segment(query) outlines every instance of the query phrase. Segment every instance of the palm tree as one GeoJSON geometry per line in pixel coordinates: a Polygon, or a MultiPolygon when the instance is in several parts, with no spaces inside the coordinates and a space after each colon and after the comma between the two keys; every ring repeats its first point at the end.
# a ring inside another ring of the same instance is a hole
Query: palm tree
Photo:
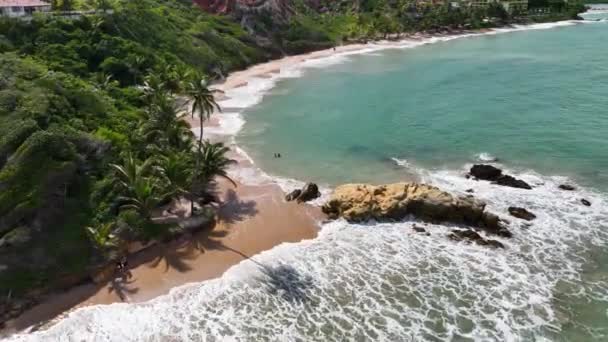
{"type": "Polygon", "coordinates": [[[157,180],[151,177],[137,177],[130,187],[130,190],[128,195],[120,197],[120,201],[124,204],[119,208],[127,210],[134,210],[139,213],[141,217],[147,220],[151,219],[152,212],[155,208],[159,207],[162,202],[172,194],[166,193],[159,195],[161,188],[159,185],[157,180]]]}
{"type": "Polygon", "coordinates": [[[168,91],[166,85],[160,77],[154,74],[150,74],[145,77],[143,85],[143,95],[142,97],[145,103],[148,104],[149,111],[150,111],[155,102],[159,99],[168,97],[168,91]]]}
{"type": "MultiPolygon", "coordinates": [[[[197,154],[196,167],[197,173],[201,166],[201,162],[203,145],[203,124],[206,119],[209,119],[211,114],[216,110],[221,111],[220,107],[215,100],[215,93],[220,92],[217,90],[210,90],[206,79],[202,77],[196,77],[194,81],[190,82],[187,87],[187,93],[192,99],[191,116],[192,114],[193,119],[196,112],[198,114],[199,122],[198,153],[197,154]]],[[[194,209],[194,204],[192,201],[191,206],[191,213],[194,209]]]]}
{"type": "Polygon", "coordinates": [[[205,120],[209,119],[211,114],[216,110],[221,111],[220,107],[215,100],[215,94],[222,91],[209,89],[207,79],[198,77],[195,81],[188,83],[187,92],[192,99],[191,115],[194,119],[195,114],[198,114],[200,128],[200,133],[198,141],[198,152],[201,153],[203,142],[203,124],[205,120]]]}
{"type": "Polygon", "coordinates": [[[171,197],[174,193],[173,189],[162,184],[158,174],[162,175],[163,171],[157,164],[156,160],[149,158],[143,162],[140,162],[129,153],[125,158],[122,165],[113,164],[109,165],[115,170],[118,179],[118,183],[122,189],[122,195],[118,199],[121,209],[132,209],[139,213],[142,218],[149,220],[153,209],[157,208],[162,202],[171,197]]]}
{"type": "Polygon", "coordinates": [[[194,135],[188,123],[181,118],[178,106],[173,98],[167,97],[159,97],[154,102],[147,114],[142,125],[140,126],[140,130],[146,141],[155,144],[160,147],[168,145],[178,150],[191,150],[194,139],[194,135]]]}
{"type": "Polygon", "coordinates": [[[128,153],[123,160],[123,165],[110,164],[110,167],[114,169],[118,178],[118,183],[125,191],[129,192],[134,190],[134,186],[140,179],[153,174],[155,170],[154,160],[150,158],[141,163],[130,153],[128,153]]]}
{"type": "Polygon", "coordinates": [[[115,225],[112,221],[111,223],[100,224],[99,226],[95,227],[86,227],[86,231],[87,235],[96,248],[102,251],[105,251],[110,248],[117,246],[118,240],[114,232],[115,225]]]}
{"type": "Polygon", "coordinates": [[[176,152],[170,151],[159,158],[159,169],[160,173],[170,184],[170,192],[177,196],[184,195],[191,193],[186,189],[191,185],[192,169],[192,164],[190,154],[186,152],[176,152]]]}
{"type": "MultiPolygon", "coordinates": [[[[225,155],[229,152],[229,148],[222,143],[210,143],[209,141],[205,141],[202,148],[202,152],[197,155],[196,167],[194,176],[192,178],[191,195],[193,196],[206,197],[209,185],[215,177],[220,177],[226,179],[236,187],[237,185],[235,181],[229,177],[227,172],[230,165],[231,165],[237,162],[229,158],[225,155]]],[[[194,202],[191,202],[191,210],[193,213],[194,207],[194,202]]]]}
{"type": "Polygon", "coordinates": [[[231,150],[222,143],[210,143],[209,141],[205,141],[202,150],[201,167],[197,170],[200,178],[206,182],[210,182],[213,178],[218,176],[226,179],[232,183],[235,187],[237,186],[234,180],[229,177],[227,172],[229,167],[230,166],[236,163],[236,161],[225,156],[231,150]]]}

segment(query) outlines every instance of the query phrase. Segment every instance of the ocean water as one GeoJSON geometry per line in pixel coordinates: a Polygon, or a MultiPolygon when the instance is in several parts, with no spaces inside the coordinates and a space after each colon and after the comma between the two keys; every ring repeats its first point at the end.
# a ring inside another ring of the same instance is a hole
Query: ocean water
{"type": "Polygon", "coordinates": [[[413,219],[395,223],[353,225],[340,220],[324,225],[317,239],[291,244],[284,244],[231,268],[222,278],[174,289],[170,294],[142,304],[117,304],[79,309],[47,330],[13,337],[17,341],[608,341],[608,74],[608,24],[570,22],[515,29],[494,34],[456,39],[433,39],[418,43],[376,44],[363,51],[311,61],[285,69],[271,78],[252,79],[247,86],[228,92],[221,126],[208,134],[237,134],[233,139],[242,153],[256,163],[250,170],[235,170],[233,175],[246,182],[277,182],[287,190],[308,180],[322,184],[326,193],[337,184],[354,181],[383,182],[414,179],[431,183],[459,195],[472,188],[476,196],[488,203],[488,209],[506,218],[507,206],[524,206],[539,216],[530,227],[511,217],[512,239],[500,239],[507,249],[497,250],[450,241],[446,236],[453,226],[426,224],[429,236],[412,231],[413,219]],[[462,175],[473,162],[496,160],[498,165],[535,186],[529,191],[502,187],[467,179],[462,175]],[[578,190],[569,192],[556,189],[562,183],[576,184],[578,190]],[[580,204],[582,197],[593,203],[589,208],[580,204]],[[281,159],[272,158],[275,151],[284,155],[281,159]]]}

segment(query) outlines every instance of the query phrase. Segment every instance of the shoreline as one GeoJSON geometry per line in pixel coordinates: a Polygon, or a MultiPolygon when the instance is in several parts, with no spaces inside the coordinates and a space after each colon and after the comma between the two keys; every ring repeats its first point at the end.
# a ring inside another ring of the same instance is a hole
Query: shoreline
{"type": "MultiPolygon", "coordinates": [[[[144,302],[170,292],[173,288],[220,277],[229,268],[254,255],[287,242],[295,242],[313,238],[317,235],[320,221],[324,218],[318,208],[308,205],[300,205],[284,202],[284,191],[277,183],[250,185],[237,180],[238,188],[234,189],[221,182],[219,188],[225,202],[220,211],[242,213],[236,217],[226,217],[215,226],[189,237],[184,237],[166,244],[159,244],[130,256],[132,278],[124,282],[112,281],[101,286],[90,283],[73,288],[61,293],[49,295],[46,300],[7,323],[0,335],[22,332],[28,327],[47,326],[56,322],[75,310],[83,307],[123,302],[122,295],[130,303],[144,302]]],[[[281,69],[303,67],[301,63],[337,56],[342,56],[395,48],[415,47],[439,41],[490,34],[502,33],[503,28],[479,31],[465,31],[436,35],[416,34],[397,41],[380,41],[369,44],[354,44],[287,57],[252,66],[244,70],[231,73],[223,83],[216,85],[217,90],[229,91],[248,86],[251,78],[280,78],[281,69]]],[[[244,154],[234,151],[239,147],[233,144],[232,149],[238,162],[237,169],[255,167],[244,154]]],[[[221,115],[215,114],[205,127],[221,128],[222,120],[221,115]]],[[[571,21],[551,23],[552,27],[575,24],[571,21]]],[[[239,131],[223,135],[216,133],[221,140],[232,137],[239,131]]],[[[199,124],[187,118],[194,131],[199,124]]]]}

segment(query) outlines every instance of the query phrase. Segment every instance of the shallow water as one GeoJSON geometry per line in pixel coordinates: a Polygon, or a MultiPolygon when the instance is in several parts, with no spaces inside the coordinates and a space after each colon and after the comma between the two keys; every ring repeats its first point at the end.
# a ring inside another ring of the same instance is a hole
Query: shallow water
{"type": "MultiPolygon", "coordinates": [[[[392,224],[351,225],[339,220],[324,226],[318,238],[295,244],[284,244],[232,268],[222,278],[173,290],[171,294],[143,304],[99,306],[79,310],[47,331],[14,337],[18,340],[125,341],[470,341],[608,341],[608,225],[607,152],[608,114],[607,89],[608,24],[583,24],[549,29],[461,39],[409,49],[388,50],[372,47],[367,55],[346,55],[310,62],[307,69],[282,70],[283,79],[257,79],[231,93],[225,108],[252,106],[241,115],[227,114],[222,129],[234,133],[244,124],[237,141],[267,173],[284,177],[277,181],[288,188],[299,183],[291,178],[332,185],[352,180],[382,182],[414,178],[437,185],[459,195],[472,188],[476,196],[488,203],[488,209],[505,217],[508,205],[525,206],[539,216],[530,227],[511,217],[512,239],[501,239],[507,249],[497,250],[451,242],[446,236],[452,226],[426,224],[430,236],[414,233],[411,220],[392,224]],[[501,166],[535,186],[533,190],[510,189],[466,179],[462,176],[472,161],[499,157],[501,166]],[[558,191],[557,186],[565,182],[578,184],[575,192],[558,191]],[[591,200],[592,207],[581,206],[580,198],[591,200]],[[280,161],[271,157],[274,151],[284,154],[280,161]],[[279,82],[260,103],[262,94],[279,82]]],[[[246,179],[260,181],[261,170],[251,170],[235,175],[246,179]]]]}

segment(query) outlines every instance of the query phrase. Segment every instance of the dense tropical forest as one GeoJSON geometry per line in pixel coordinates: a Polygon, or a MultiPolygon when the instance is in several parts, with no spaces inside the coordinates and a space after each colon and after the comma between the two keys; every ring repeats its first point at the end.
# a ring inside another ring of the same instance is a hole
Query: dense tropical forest
{"type": "Polygon", "coordinates": [[[215,176],[225,176],[230,163],[225,146],[196,139],[184,117],[193,113],[201,122],[217,107],[209,82],[220,79],[232,71],[279,56],[318,49],[348,42],[424,30],[473,29],[517,22],[546,21],[575,17],[581,10],[580,4],[557,2],[538,3],[538,8],[548,8],[543,16],[506,12],[501,6],[490,6],[487,10],[421,5],[411,1],[325,1],[321,12],[302,1],[294,1],[290,14],[268,12],[244,13],[222,16],[203,13],[188,0],[109,0],[87,1],[55,0],[52,4],[57,11],[90,10],[95,12],[80,16],[37,15],[31,20],[0,18],[0,309],[6,310],[16,298],[33,298],[48,290],[70,286],[87,279],[92,268],[117,257],[124,241],[170,238],[181,232],[174,225],[155,222],[153,218],[156,208],[178,200],[188,201],[195,215],[207,215],[204,204],[210,202],[209,189],[215,176]]]}

